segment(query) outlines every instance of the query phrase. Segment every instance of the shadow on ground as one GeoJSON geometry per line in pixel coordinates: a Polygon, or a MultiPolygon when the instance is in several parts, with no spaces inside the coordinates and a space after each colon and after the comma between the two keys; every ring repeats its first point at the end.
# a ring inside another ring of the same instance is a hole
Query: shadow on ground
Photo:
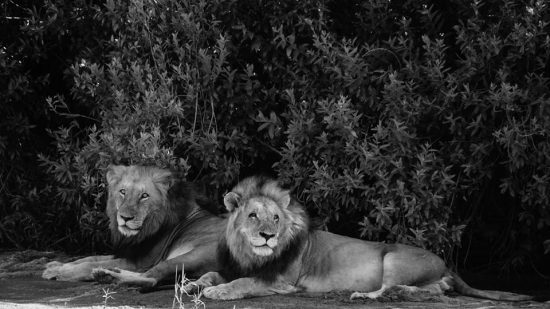
{"type": "MultiPolygon", "coordinates": [[[[40,276],[46,263],[52,260],[68,261],[73,258],[50,252],[22,251],[0,254],[0,308],[54,308],[58,307],[83,308],[100,308],[109,307],[132,308],[182,308],[174,298],[174,290],[167,289],[144,294],[133,288],[104,284],[81,282],[77,283],[43,280],[40,276]]],[[[316,309],[341,308],[483,308],[550,308],[550,303],[525,302],[513,303],[507,303],[483,300],[460,296],[452,297],[425,298],[421,301],[406,301],[394,299],[390,296],[381,301],[352,301],[348,299],[350,293],[330,293],[321,295],[307,294],[281,295],[234,301],[214,301],[206,299],[199,299],[204,302],[204,307],[200,304],[195,306],[192,297],[183,296],[183,302],[184,308],[277,308],[297,308],[316,309]]]]}

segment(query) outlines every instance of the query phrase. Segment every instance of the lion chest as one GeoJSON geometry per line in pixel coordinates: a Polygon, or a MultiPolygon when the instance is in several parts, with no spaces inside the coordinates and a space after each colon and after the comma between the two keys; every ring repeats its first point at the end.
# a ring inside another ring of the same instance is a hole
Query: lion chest
{"type": "Polygon", "coordinates": [[[169,252],[167,258],[167,260],[170,259],[186,254],[194,249],[194,245],[190,244],[180,244],[182,245],[177,245],[172,247],[169,252]]]}

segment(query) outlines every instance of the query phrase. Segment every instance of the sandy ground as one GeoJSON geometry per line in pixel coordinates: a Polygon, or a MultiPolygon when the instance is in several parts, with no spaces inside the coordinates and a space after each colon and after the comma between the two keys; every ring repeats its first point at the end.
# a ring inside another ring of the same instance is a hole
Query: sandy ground
{"type": "Polygon", "coordinates": [[[404,301],[402,297],[395,297],[391,295],[380,301],[350,301],[348,293],[335,293],[319,295],[306,294],[282,295],[234,301],[216,301],[205,299],[199,299],[196,304],[193,297],[183,296],[181,304],[176,300],[174,290],[170,288],[149,293],[140,293],[137,289],[114,285],[82,282],[76,283],[44,280],[39,277],[44,268],[44,264],[52,260],[69,260],[69,257],[49,252],[24,251],[5,253],[0,254],[0,308],[39,308],[159,308],[244,308],[296,308],[317,309],[340,308],[484,308],[550,308],[550,303],[531,302],[507,303],[483,300],[459,296],[445,296],[436,298],[426,297],[419,301],[404,301]]]}

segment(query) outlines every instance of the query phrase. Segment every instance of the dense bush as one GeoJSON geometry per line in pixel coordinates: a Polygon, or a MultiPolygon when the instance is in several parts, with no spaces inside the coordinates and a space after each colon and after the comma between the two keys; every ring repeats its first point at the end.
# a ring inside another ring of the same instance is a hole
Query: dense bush
{"type": "MultiPolygon", "coordinates": [[[[64,153],[74,153],[87,135],[88,119],[91,109],[85,102],[73,101],[55,113],[46,98],[56,95],[69,96],[72,77],[64,72],[74,58],[81,54],[99,55],[102,51],[96,48],[107,30],[101,27],[92,20],[96,11],[93,2],[78,1],[48,1],[41,3],[34,1],[5,1],[0,4],[0,193],[0,247],[36,248],[48,246],[67,247],[79,240],[88,239],[89,233],[81,226],[80,221],[91,216],[91,212],[81,207],[83,201],[75,198],[66,203],[65,195],[80,189],[73,186],[77,180],[67,186],[49,180],[52,175],[40,163],[38,154],[60,156],[64,153]],[[49,137],[48,130],[57,130],[61,126],[81,127],[74,130],[78,135],[66,135],[65,139],[74,139],[74,148],[64,148],[64,144],[57,144],[49,137]]],[[[100,239],[86,241],[89,250],[99,243],[100,239]]],[[[73,177],[68,174],[63,177],[73,177]]]]}
{"type": "Polygon", "coordinates": [[[20,12],[7,3],[8,12],[35,23],[39,34],[23,22],[9,24],[22,38],[9,37],[1,55],[2,81],[11,86],[0,95],[10,104],[1,107],[10,117],[2,119],[0,138],[2,199],[0,241],[4,246],[55,246],[71,250],[84,239],[95,245],[103,245],[104,169],[109,163],[155,164],[176,170],[189,179],[204,182],[215,199],[243,176],[257,170],[274,170],[316,217],[332,229],[375,240],[399,241],[426,247],[447,256],[460,244],[465,227],[482,242],[497,244],[490,251],[510,266],[542,259],[544,249],[550,250],[550,215],[548,208],[550,193],[549,34],[550,10],[545,2],[488,1],[467,3],[460,1],[276,1],[109,1],[94,3],[47,2],[34,10],[20,12]],[[53,90],[47,88],[53,77],[24,68],[35,68],[44,50],[63,56],[56,71],[58,86],[53,90]],[[33,143],[38,133],[30,127],[49,128],[53,147],[33,143]],[[43,35],[54,49],[45,49],[43,35]],[[39,108],[27,102],[31,97],[39,108]],[[13,177],[11,169],[20,169],[13,177]]]}

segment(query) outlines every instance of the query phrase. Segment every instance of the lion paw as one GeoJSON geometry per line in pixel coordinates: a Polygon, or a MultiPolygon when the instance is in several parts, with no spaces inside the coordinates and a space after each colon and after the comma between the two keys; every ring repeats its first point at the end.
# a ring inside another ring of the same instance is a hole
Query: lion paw
{"type": "Polygon", "coordinates": [[[204,286],[201,285],[196,283],[197,282],[189,282],[184,285],[180,287],[180,289],[182,292],[187,294],[190,295],[198,293],[204,289],[204,286]]]}
{"type": "Polygon", "coordinates": [[[42,274],[43,279],[51,280],[70,281],[78,281],[80,278],[74,271],[69,264],[65,264],[55,261],[54,261],[47,264],[45,269],[42,274]]]}
{"type": "Polygon", "coordinates": [[[210,287],[205,288],[202,293],[205,297],[212,299],[223,300],[230,300],[239,299],[243,298],[243,296],[232,289],[231,288],[228,284],[221,284],[221,285],[210,287]]]}
{"type": "Polygon", "coordinates": [[[52,280],[56,280],[59,274],[59,269],[62,264],[58,262],[54,261],[47,264],[46,265],[46,269],[43,271],[42,276],[43,279],[52,280]]]}

